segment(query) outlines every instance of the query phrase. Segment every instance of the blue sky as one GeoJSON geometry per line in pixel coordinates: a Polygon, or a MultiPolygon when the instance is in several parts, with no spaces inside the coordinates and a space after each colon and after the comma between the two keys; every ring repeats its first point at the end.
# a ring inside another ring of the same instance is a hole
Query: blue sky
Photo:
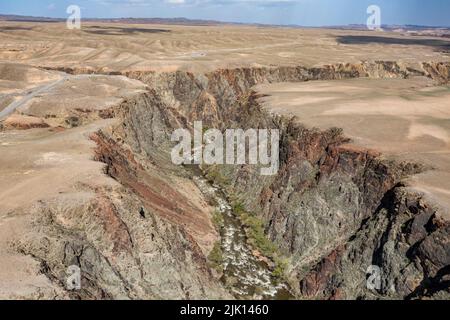
{"type": "Polygon", "coordinates": [[[116,17],[184,17],[196,19],[210,19],[237,22],[250,22],[276,24],[292,24],[308,26],[359,24],[365,23],[367,18],[366,10],[369,5],[375,4],[381,8],[382,18],[382,24],[409,24],[443,26],[450,26],[450,0],[445,0],[0,0],[0,13],[54,17],[66,17],[66,8],[72,4],[80,5],[83,17],[91,17],[107,18],[116,17]]]}

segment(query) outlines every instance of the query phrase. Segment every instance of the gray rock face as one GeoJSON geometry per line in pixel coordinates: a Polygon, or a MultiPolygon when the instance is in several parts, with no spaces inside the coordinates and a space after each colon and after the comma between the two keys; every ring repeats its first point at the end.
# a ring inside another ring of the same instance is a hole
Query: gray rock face
{"type": "Polygon", "coordinates": [[[151,210],[146,210],[145,219],[139,213],[144,204],[134,195],[123,188],[112,190],[105,190],[108,194],[96,198],[82,206],[75,206],[67,211],[57,207],[52,207],[52,203],[41,203],[33,213],[36,217],[35,227],[41,236],[31,235],[16,244],[16,249],[25,254],[30,254],[41,262],[42,272],[62,286],[66,288],[67,268],[74,265],[81,268],[81,289],[70,292],[71,298],[94,299],[216,299],[227,297],[227,293],[212,276],[206,264],[206,259],[192,237],[181,227],[161,218],[151,210]]]}
{"type": "Polygon", "coordinates": [[[303,279],[301,283],[302,292],[310,296],[322,295],[326,297],[334,295],[347,299],[368,298],[412,299],[421,298],[448,299],[450,294],[448,279],[449,251],[449,224],[437,218],[433,208],[422,202],[419,195],[410,193],[401,186],[397,186],[387,193],[380,207],[373,216],[366,220],[355,234],[336,254],[335,260],[327,265],[328,271],[325,267],[327,257],[317,265],[313,272],[303,279]],[[371,290],[367,289],[366,282],[366,272],[371,264],[379,268],[380,286],[371,290]]]}

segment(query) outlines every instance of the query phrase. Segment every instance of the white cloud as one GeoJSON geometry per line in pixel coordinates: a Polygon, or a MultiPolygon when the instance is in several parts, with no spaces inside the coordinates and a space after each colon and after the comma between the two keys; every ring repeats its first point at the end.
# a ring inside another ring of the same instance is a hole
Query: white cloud
{"type": "Polygon", "coordinates": [[[165,0],[166,3],[175,4],[184,4],[185,2],[185,0],[165,0]]]}

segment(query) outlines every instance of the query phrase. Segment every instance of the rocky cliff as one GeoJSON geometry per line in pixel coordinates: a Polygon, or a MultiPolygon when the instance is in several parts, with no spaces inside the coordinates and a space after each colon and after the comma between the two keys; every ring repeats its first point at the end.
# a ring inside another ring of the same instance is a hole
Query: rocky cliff
{"type": "MultiPolygon", "coordinates": [[[[94,190],[97,197],[85,203],[86,207],[64,210],[50,203],[42,203],[36,207],[36,225],[45,237],[20,241],[16,249],[41,261],[43,271],[53,280],[63,282],[65,267],[75,263],[88,271],[84,279],[88,286],[76,295],[80,298],[223,298],[230,297],[218,280],[213,276],[205,258],[218,236],[211,224],[211,216],[206,213],[198,214],[200,205],[180,189],[180,179],[189,180],[189,171],[173,165],[170,159],[170,134],[175,128],[192,126],[193,121],[200,120],[210,128],[276,128],[281,132],[279,173],[273,176],[261,176],[257,167],[246,165],[203,168],[225,179],[216,180],[230,196],[242,203],[248,211],[255,213],[264,223],[265,232],[289,262],[285,275],[295,295],[304,298],[449,298],[450,224],[439,218],[439,212],[402,186],[401,179],[426,169],[419,164],[391,162],[383,159],[376,152],[344,146],[348,140],[339,128],[322,131],[304,128],[298,121],[269,114],[261,108],[252,86],[263,83],[368,77],[378,78],[391,77],[405,78],[416,75],[428,76],[439,82],[449,81],[450,64],[430,63],[411,65],[380,61],[333,65],[315,68],[289,67],[224,69],[204,74],[195,74],[181,71],[172,73],[130,72],[124,75],[145,82],[149,87],[148,92],[126,101],[112,111],[117,123],[90,136],[96,144],[95,159],[105,163],[105,173],[116,180],[120,186],[113,189],[94,190]],[[381,286],[376,290],[367,290],[366,285],[366,270],[371,264],[381,269],[381,286]]],[[[84,70],[71,70],[65,72],[80,73],[84,70]]]]}
{"type": "Polygon", "coordinates": [[[424,63],[420,65],[403,65],[393,62],[358,63],[325,66],[320,68],[247,68],[219,71],[199,75],[182,72],[163,74],[134,72],[126,75],[143,81],[153,88],[166,109],[179,124],[188,125],[195,120],[202,120],[210,127],[223,128],[276,128],[281,130],[280,172],[274,177],[262,177],[254,166],[224,166],[206,170],[218,170],[227,182],[220,181],[228,192],[238,197],[249,211],[254,212],[264,221],[267,235],[290,260],[287,277],[297,295],[310,298],[374,298],[378,297],[409,298],[429,296],[448,297],[448,286],[449,244],[448,223],[438,218],[439,213],[432,209],[432,204],[426,204],[399,184],[405,177],[426,170],[420,164],[385,161],[376,152],[343,146],[347,140],[341,130],[334,129],[324,132],[304,128],[296,119],[288,119],[268,114],[259,106],[256,95],[250,88],[261,83],[366,77],[378,78],[393,77],[405,78],[418,75],[427,76],[441,83],[448,81],[450,65],[441,63],[424,63]],[[366,290],[366,270],[371,264],[380,267],[383,286],[377,291],[366,290]]]}

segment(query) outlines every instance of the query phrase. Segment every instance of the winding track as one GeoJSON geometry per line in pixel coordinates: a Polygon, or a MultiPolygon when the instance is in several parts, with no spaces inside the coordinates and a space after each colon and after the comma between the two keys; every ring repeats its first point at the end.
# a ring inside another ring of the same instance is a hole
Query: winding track
{"type": "Polygon", "coordinates": [[[19,107],[30,100],[36,96],[45,92],[52,89],[52,88],[68,79],[70,75],[66,75],[62,77],[62,78],[47,84],[40,86],[34,87],[36,88],[31,89],[31,92],[20,99],[15,101],[10,104],[0,112],[0,120],[2,120],[12,113],[13,112],[19,107]]]}
{"type": "Polygon", "coordinates": [[[29,89],[28,88],[29,93],[18,100],[13,102],[1,111],[0,112],[0,121],[4,120],[8,116],[16,110],[16,109],[24,104],[38,95],[49,91],[58,85],[69,79],[91,78],[96,77],[103,77],[106,75],[98,74],[85,74],[73,75],[61,72],[62,78],[46,84],[29,89]]]}

